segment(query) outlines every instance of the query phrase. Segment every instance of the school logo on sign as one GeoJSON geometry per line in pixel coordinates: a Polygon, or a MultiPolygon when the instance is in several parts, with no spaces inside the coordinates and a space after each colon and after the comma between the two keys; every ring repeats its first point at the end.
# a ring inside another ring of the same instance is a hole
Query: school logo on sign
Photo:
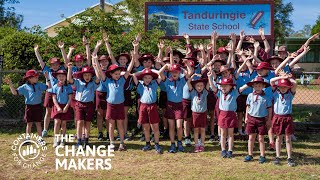
{"type": "Polygon", "coordinates": [[[14,161],[16,163],[24,168],[29,169],[31,169],[40,165],[44,162],[46,155],[47,147],[45,143],[40,136],[39,136],[35,134],[28,135],[30,134],[21,134],[17,139],[13,141],[11,148],[14,161]]]}

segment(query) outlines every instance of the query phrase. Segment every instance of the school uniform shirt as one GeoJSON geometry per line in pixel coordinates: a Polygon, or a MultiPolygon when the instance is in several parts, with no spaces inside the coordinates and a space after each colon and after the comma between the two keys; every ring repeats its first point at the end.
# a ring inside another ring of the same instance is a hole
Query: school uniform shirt
{"type": "Polygon", "coordinates": [[[257,94],[254,92],[248,95],[246,103],[247,106],[250,106],[249,109],[248,113],[252,116],[255,117],[266,117],[268,114],[268,108],[271,108],[272,105],[271,98],[265,95],[264,92],[261,94],[257,94]]]}
{"type": "Polygon", "coordinates": [[[107,92],[106,101],[111,104],[119,104],[123,103],[125,99],[124,96],[124,87],[126,80],[124,77],[125,76],[119,76],[121,77],[117,80],[115,80],[111,78],[106,78],[106,79],[103,83],[103,87],[104,85],[107,90],[107,92]]]}
{"type": "MultiPolygon", "coordinates": [[[[43,73],[48,72],[48,74],[51,86],[52,87],[59,82],[58,81],[58,80],[52,76],[52,74],[54,71],[50,68],[48,66],[44,66],[43,70],[42,71],[43,73]]],[[[61,67],[57,70],[65,70],[64,66],[59,66],[61,67]]]]}
{"type": "Polygon", "coordinates": [[[54,85],[50,90],[47,91],[49,92],[56,95],[57,102],[60,104],[67,104],[67,103],[69,99],[69,95],[73,93],[72,88],[70,84],[64,85],[63,86],[58,83],[59,84],[54,85]]]}
{"type": "MultiPolygon", "coordinates": [[[[250,75],[250,71],[248,70],[244,71],[241,71],[237,79],[236,80],[236,86],[237,84],[236,88],[239,89],[244,85],[249,82],[251,81],[250,75]]],[[[253,93],[253,91],[252,87],[249,87],[247,88],[243,91],[240,93],[243,95],[249,95],[252,91],[253,93]]]]}
{"type": "Polygon", "coordinates": [[[278,89],[273,92],[274,109],[274,113],[280,115],[284,115],[291,114],[292,112],[292,101],[294,97],[295,93],[294,95],[290,90],[286,93],[284,94],[282,94],[278,89]]]}
{"type": "Polygon", "coordinates": [[[165,88],[166,86],[168,101],[176,103],[181,102],[182,102],[183,94],[183,88],[186,83],[186,81],[185,77],[180,77],[176,80],[173,80],[173,78],[166,78],[164,82],[165,88]]]}
{"type": "Polygon", "coordinates": [[[233,111],[235,112],[237,108],[237,104],[236,100],[239,95],[239,94],[238,90],[234,89],[230,89],[232,90],[227,94],[223,94],[221,90],[218,90],[217,95],[217,96],[219,99],[219,109],[223,111],[233,111]]]}
{"type": "MultiPolygon", "coordinates": [[[[266,82],[270,83],[270,80],[275,77],[275,73],[270,71],[269,70],[268,75],[264,76],[263,78],[265,81],[266,82]]],[[[263,89],[263,90],[268,97],[272,98],[273,95],[272,88],[271,86],[268,87],[263,89]]],[[[257,72],[255,71],[254,71],[251,76],[251,80],[258,76],[257,72]]]]}
{"type": "Polygon", "coordinates": [[[98,85],[99,84],[96,84],[94,80],[89,81],[91,82],[86,83],[86,82],[79,79],[74,79],[74,83],[73,85],[76,89],[76,93],[75,100],[82,102],[93,102],[94,100],[94,91],[97,89],[98,85]]]}
{"type": "Polygon", "coordinates": [[[72,66],[72,74],[73,74],[77,72],[81,71],[83,66],[79,68],[75,66],[72,66]]]}
{"type": "Polygon", "coordinates": [[[207,98],[208,92],[205,88],[202,92],[197,92],[194,88],[190,93],[190,97],[192,102],[191,103],[191,108],[192,112],[202,113],[207,111],[207,98]]]}
{"type": "MultiPolygon", "coordinates": [[[[96,90],[97,91],[101,92],[105,92],[106,93],[107,92],[107,88],[103,85],[103,81],[101,79],[100,82],[96,90]]],[[[104,73],[107,71],[103,70],[102,69],[103,73],[104,73]]]]}
{"type": "Polygon", "coordinates": [[[137,86],[137,92],[140,96],[140,101],[141,103],[150,104],[156,103],[157,99],[157,90],[159,86],[158,82],[155,80],[153,80],[149,83],[151,84],[145,85],[143,81],[139,81],[138,85],[137,86]]]}
{"type": "Polygon", "coordinates": [[[26,83],[21,86],[17,88],[17,91],[19,95],[23,95],[25,99],[25,104],[30,105],[32,105],[41,104],[42,100],[42,92],[47,90],[47,85],[37,82],[39,83],[33,84],[26,83]]]}

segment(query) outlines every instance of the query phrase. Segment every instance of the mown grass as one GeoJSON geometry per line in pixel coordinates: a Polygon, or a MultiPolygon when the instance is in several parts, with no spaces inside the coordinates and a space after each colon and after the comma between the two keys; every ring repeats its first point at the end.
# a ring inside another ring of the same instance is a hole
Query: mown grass
{"type": "MultiPolygon", "coordinates": [[[[267,155],[268,163],[260,165],[257,161],[259,155],[257,146],[253,162],[248,163],[244,163],[243,159],[247,152],[247,142],[243,141],[235,141],[234,159],[222,159],[220,156],[220,149],[217,145],[216,141],[213,145],[206,141],[206,148],[204,153],[192,153],[193,147],[187,147],[185,153],[181,153],[171,154],[167,152],[169,145],[168,141],[161,142],[165,150],[164,154],[160,155],[156,154],[154,150],[146,152],[140,150],[144,143],[137,140],[126,142],[128,151],[124,152],[115,152],[115,157],[112,158],[112,169],[108,171],[104,170],[94,171],[77,171],[73,170],[69,171],[59,170],[55,171],[55,154],[52,145],[52,137],[46,138],[48,150],[46,160],[43,165],[31,170],[26,170],[14,163],[12,155],[11,146],[13,141],[19,134],[24,132],[23,127],[1,127],[0,132],[1,145],[0,162],[1,166],[0,171],[0,179],[320,179],[320,155],[319,151],[320,147],[320,135],[314,135],[298,134],[298,141],[293,143],[294,155],[297,165],[296,167],[288,167],[285,160],[285,153],[283,149],[282,160],[281,166],[274,166],[270,161],[274,156],[274,152],[267,151],[267,155]]],[[[96,137],[91,137],[91,144],[106,144],[106,142],[100,142],[96,141],[96,137]]],[[[97,132],[95,128],[91,134],[95,136],[97,132]]],[[[74,129],[67,132],[74,133],[74,129]]],[[[52,136],[52,130],[48,133],[52,136]]]]}

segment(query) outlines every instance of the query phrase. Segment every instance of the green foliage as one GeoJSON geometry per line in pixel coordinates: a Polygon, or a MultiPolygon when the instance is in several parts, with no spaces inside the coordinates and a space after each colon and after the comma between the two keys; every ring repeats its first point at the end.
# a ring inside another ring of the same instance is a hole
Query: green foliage
{"type": "Polygon", "coordinates": [[[274,3],[275,4],[274,9],[274,32],[276,40],[280,42],[280,44],[284,43],[284,37],[288,37],[290,33],[290,30],[293,24],[291,20],[290,19],[290,15],[294,9],[291,2],[285,3],[284,4],[283,0],[275,0],[274,3]]]}
{"type": "Polygon", "coordinates": [[[311,33],[310,35],[315,34],[320,32],[320,16],[318,16],[318,18],[315,24],[315,25],[312,26],[311,33]]]}
{"type": "Polygon", "coordinates": [[[23,20],[23,16],[15,13],[15,8],[10,6],[12,5],[10,4],[15,4],[20,2],[17,0],[0,0],[0,27],[8,27],[17,28],[19,29],[23,20]]]}

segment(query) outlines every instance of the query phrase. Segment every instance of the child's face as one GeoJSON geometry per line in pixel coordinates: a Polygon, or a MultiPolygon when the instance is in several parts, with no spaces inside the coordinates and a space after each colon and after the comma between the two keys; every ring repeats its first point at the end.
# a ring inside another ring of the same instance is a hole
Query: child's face
{"type": "Polygon", "coordinates": [[[107,60],[103,60],[99,61],[99,62],[102,68],[106,69],[109,64],[109,61],[107,60]]]}
{"type": "Polygon", "coordinates": [[[60,66],[60,64],[58,63],[54,63],[50,65],[50,68],[55,71],[59,70],[60,66]]]}
{"type": "Polygon", "coordinates": [[[81,68],[83,64],[83,63],[82,59],[81,61],[75,61],[74,63],[77,68],[81,68]]]}
{"type": "Polygon", "coordinates": [[[225,70],[227,71],[223,71],[221,74],[223,78],[226,78],[230,77],[231,71],[229,70],[225,70]]]}
{"type": "Polygon", "coordinates": [[[152,61],[150,60],[147,60],[143,61],[143,67],[146,68],[151,69],[152,67],[152,61]]]}
{"type": "Polygon", "coordinates": [[[62,74],[58,74],[57,77],[58,81],[61,82],[65,82],[66,80],[66,75],[62,74]]]}
{"type": "Polygon", "coordinates": [[[110,74],[112,78],[112,79],[117,80],[120,78],[121,72],[120,70],[116,70],[116,71],[110,73],[110,74]]]}
{"type": "Polygon", "coordinates": [[[83,76],[83,80],[84,78],[85,82],[90,82],[92,78],[92,74],[90,73],[84,73],[83,76]]]}
{"type": "Polygon", "coordinates": [[[269,75],[268,74],[269,70],[265,69],[261,69],[257,70],[257,72],[258,76],[262,76],[261,77],[269,75]]]}
{"type": "Polygon", "coordinates": [[[195,84],[195,88],[197,92],[202,92],[203,91],[205,86],[203,82],[199,82],[195,84]]]}
{"type": "Polygon", "coordinates": [[[172,71],[171,74],[172,74],[172,78],[175,80],[177,80],[179,78],[180,72],[181,71],[172,71]]]}
{"type": "Polygon", "coordinates": [[[261,83],[254,83],[252,86],[254,90],[258,93],[260,93],[261,92],[264,87],[265,89],[265,84],[261,83]]]}
{"type": "Polygon", "coordinates": [[[38,81],[38,76],[36,76],[28,78],[29,83],[32,84],[36,84],[38,81]]]}
{"type": "Polygon", "coordinates": [[[146,85],[150,84],[150,83],[152,80],[153,79],[151,75],[145,75],[143,78],[143,80],[146,85]]]}
{"type": "Polygon", "coordinates": [[[271,66],[275,69],[280,65],[280,61],[276,59],[270,61],[271,66]]]}
{"type": "Polygon", "coordinates": [[[220,66],[221,68],[222,64],[221,62],[214,62],[214,70],[216,73],[220,71],[220,66]]]}
{"type": "Polygon", "coordinates": [[[290,88],[288,87],[281,86],[279,87],[278,88],[282,94],[287,93],[290,88]]]}
{"type": "Polygon", "coordinates": [[[180,59],[179,55],[175,54],[173,57],[173,60],[177,63],[181,62],[180,61],[180,59]]]}
{"type": "Polygon", "coordinates": [[[280,51],[282,52],[278,52],[278,56],[282,58],[283,59],[285,59],[287,56],[287,52],[280,51]]]}
{"type": "Polygon", "coordinates": [[[199,59],[203,56],[201,56],[201,52],[199,50],[197,53],[197,59],[199,59]]]}
{"type": "Polygon", "coordinates": [[[119,61],[120,66],[126,66],[127,62],[128,64],[128,59],[124,56],[120,56],[118,61],[119,61]]]}
{"type": "Polygon", "coordinates": [[[233,88],[232,87],[231,85],[221,85],[221,89],[222,93],[227,94],[225,93],[231,92],[229,91],[233,88]]]}

